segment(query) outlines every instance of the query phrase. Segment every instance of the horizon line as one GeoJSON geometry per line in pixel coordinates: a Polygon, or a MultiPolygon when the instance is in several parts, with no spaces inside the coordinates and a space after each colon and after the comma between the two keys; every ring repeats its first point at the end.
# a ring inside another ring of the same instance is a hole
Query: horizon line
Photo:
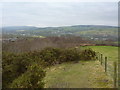
{"type": "Polygon", "coordinates": [[[88,24],[89,25],[85,24],[76,24],[74,25],[68,25],[56,26],[42,26],[30,25],[22,25],[18,26],[20,25],[16,26],[17,25],[13,26],[1,26],[4,27],[20,27],[24,26],[29,27],[36,27],[41,28],[54,27],[63,27],[76,26],[107,26],[116,27],[120,27],[117,25],[103,25],[105,24],[101,25],[97,24],[99,25],[95,24],[97,25],[90,24],[92,25],[88,24]]]}

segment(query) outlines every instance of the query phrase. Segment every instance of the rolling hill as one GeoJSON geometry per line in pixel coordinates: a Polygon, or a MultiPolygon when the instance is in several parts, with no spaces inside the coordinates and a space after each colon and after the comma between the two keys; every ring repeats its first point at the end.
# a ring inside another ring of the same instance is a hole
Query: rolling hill
{"type": "Polygon", "coordinates": [[[4,27],[2,28],[3,32],[3,36],[5,34],[13,35],[26,36],[56,36],[71,35],[84,37],[92,39],[108,40],[107,39],[117,40],[118,36],[118,27],[114,26],[110,26],[94,25],[73,25],[75,26],[71,26],[55,27],[47,27],[43,28],[28,26],[18,26],[4,27]]]}

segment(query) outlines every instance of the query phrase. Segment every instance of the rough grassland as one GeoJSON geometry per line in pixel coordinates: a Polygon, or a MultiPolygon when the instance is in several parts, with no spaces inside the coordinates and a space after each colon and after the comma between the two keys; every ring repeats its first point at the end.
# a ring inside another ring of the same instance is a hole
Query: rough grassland
{"type": "Polygon", "coordinates": [[[113,87],[112,80],[104,73],[104,69],[103,68],[98,61],[81,61],[78,63],[68,63],[59,65],[52,67],[49,69],[47,69],[47,75],[45,79],[46,84],[45,87],[48,88],[111,88],[113,87]]]}
{"type": "Polygon", "coordinates": [[[116,62],[118,63],[118,47],[110,46],[90,46],[86,48],[91,48],[95,51],[99,52],[103,54],[103,64],[104,62],[104,57],[106,56],[108,59],[107,65],[108,69],[107,68],[108,72],[109,76],[111,76],[111,78],[115,77],[113,76],[114,72],[114,68],[113,65],[114,67],[113,63],[116,62]]]}
{"type": "Polygon", "coordinates": [[[113,80],[112,76],[113,70],[113,62],[118,60],[118,47],[108,46],[88,46],[81,49],[88,48],[92,48],[94,51],[102,53],[104,57],[103,58],[106,56],[108,57],[108,70],[109,74],[106,74],[104,70],[104,66],[101,66],[99,61],[81,61],[78,63],[67,63],[51,67],[50,69],[47,69],[47,75],[45,79],[46,84],[45,87],[48,88],[48,87],[51,88],[113,88],[113,80]]]}

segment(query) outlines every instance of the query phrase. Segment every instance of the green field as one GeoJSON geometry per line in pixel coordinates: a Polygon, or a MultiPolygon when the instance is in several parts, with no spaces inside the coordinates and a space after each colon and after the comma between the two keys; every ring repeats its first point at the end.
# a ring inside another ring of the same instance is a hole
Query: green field
{"type": "Polygon", "coordinates": [[[111,29],[107,30],[103,29],[104,30],[94,30],[86,31],[82,31],[76,32],[76,34],[85,35],[103,35],[103,34],[116,35],[117,37],[118,31],[117,33],[117,29],[111,29]]]}
{"type": "Polygon", "coordinates": [[[103,54],[104,58],[105,56],[108,57],[108,61],[113,62],[114,61],[118,61],[118,47],[110,46],[90,46],[86,48],[92,48],[94,51],[99,52],[102,54],[103,54]]]}
{"type": "MultiPolygon", "coordinates": [[[[100,63],[97,59],[97,61],[92,60],[94,61],[81,61],[78,63],[67,63],[59,65],[54,66],[49,69],[47,69],[47,75],[45,79],[46,84],[45,87],[48,88],[112,88],[113,86],[113,77],[112,79],[111,75],[106,74],[104,70],[104,66],[100,65],[100,63]]],[[[108,66],[110,65],[112,66],[113,61],[117,61],[118,59],[118,47],[106,46],[89,46],[84,48],[91,48],[96,51],[102,53],[103,55],[108,57],[108,66]]],[[[111,74],[112,70],[109,70],[111,68],[108,68],[108,72],[109,71],[111,74]]]]}
{"type": "MultiPolygon", "coordinates": [[[[108,61],[107,59],[107,73],[113,80],[114,76],[114,62],[118,63],[118,47],[110,46],[90,46],[86,48],[91,48],[97,52],[101,52],[99,53],[103,54],[103,68],[104,66],[105,57],[107,57],[108,61]]],[[[118,70],[118,65],[117,67],[117,72],[118,70]]]]}

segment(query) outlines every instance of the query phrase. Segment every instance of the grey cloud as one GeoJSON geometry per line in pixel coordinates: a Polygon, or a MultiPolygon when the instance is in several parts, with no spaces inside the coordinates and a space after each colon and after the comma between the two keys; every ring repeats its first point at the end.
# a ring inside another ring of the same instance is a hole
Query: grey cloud
{"type": "Polygon", "coordinates": [[[4,20],[3,24],[7,26],[12,25],[10,26],[19,25],[37,25],[52,26],[70,25],[79,24],[90,24],[97,25],[95,24],[112,25],[117,25],[117,3],[113,2],[109,3],[98,3],[100,2],[87,3],[89,2],[85,3],[86,2],[82,3],[81,2],[79,3],[73,2],[65,3],[59,2],[61,3],[52,3],[42,2],[38,3],[39,2],[35,3],[4,3],[3,14],[3,22],[4,20]]]}

